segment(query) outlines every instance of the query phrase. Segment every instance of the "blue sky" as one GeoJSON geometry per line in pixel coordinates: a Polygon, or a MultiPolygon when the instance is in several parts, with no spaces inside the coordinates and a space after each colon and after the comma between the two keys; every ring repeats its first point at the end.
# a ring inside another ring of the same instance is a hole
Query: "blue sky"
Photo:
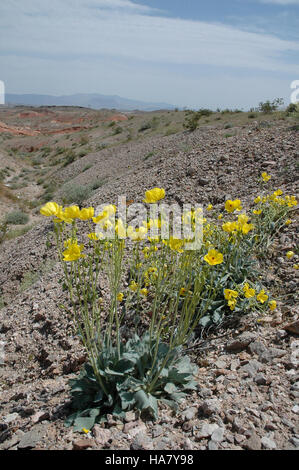
{"type": "Polygon", "coordinates": [[[57,95],[83,92],[88,93],[117,94],[124,97],[146,101],[165,102],[180,106],[217,108],[232,107],[247,109],[267,99],[282,97],[289,104],[291,91],[290,87],[291,81],[299,79],[299,0],[77,0],[52,0],[48,2],[37,0],[7,0],[0,2],[0,80],[4,80],[7,93],[37,93],[57,95]]]}

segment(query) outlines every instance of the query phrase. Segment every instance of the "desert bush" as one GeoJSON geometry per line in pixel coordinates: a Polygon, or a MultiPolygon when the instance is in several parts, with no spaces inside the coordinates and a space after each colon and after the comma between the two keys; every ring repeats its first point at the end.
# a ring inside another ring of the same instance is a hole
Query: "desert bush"
{"type": "Polygon", "coordinates": [[[267,114],[271,113],[276,110],[277,110],[279,106],[283,105],[283,99],[281,98],[277,98],[272,101],[268,100],[264,102],[260,102],[258,107],[258,111],[262,113],[267,114]]]}
{"type": "Polygon", "coordinates": [[[91,194],[92,192],[92,187],[89,185],[83,185],[70,183],[66,183],[68,184],[63,185],[61,193],[64,204],[76,203],[81,205],[91,194]]]}
{"type": "Polygon", "coordinates": [[[7,224],[16,225],[24,225],[28,223],[29,219],[29,218],[28,214],[18,210],[16,210],[11,212],[6,215],[5,220],[7,224]]]}
{"type": "Polygon", "coordinates": [[[73,150],[69,149],[66,153],[65,160],[63,164],[63,167],[65,167],[67,166],[76,160],[76,154],[73,150]]]}

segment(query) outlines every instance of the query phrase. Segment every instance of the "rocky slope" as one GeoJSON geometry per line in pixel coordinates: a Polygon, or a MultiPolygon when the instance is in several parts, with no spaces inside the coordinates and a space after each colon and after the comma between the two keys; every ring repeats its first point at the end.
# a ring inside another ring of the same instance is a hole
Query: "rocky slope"
{"type": "MultiPolygon", "coordinates": [[[[247,316],[234,328],[219,331],[204,338],[189,353],[199,367],[198,388],[180,407],[180,412],[175,416],[167,409],[161,408],[158,422],[142,422],[134,412],[128,412],[125,424],[111,418],[104,427],[97,426],[86,436],[64,427],[63,421],[69,410],[68,380],[77,373],[85,359],[84,352],[73,333],[70,321],[58,304],[69,302],[58,281],[62,274],[55,258],[54,247],[45,245],[52,227],[50,221],[42,220],[37,226],[22,237],[6,242],[1,246],[0,263],[0,278],[1,294],[6,304],[0,311],[0,377],[1,395],[0,426],[0,449],[28,448],[51,449],[96,448],[127,449],[296,449],[299,445],[298,414],[299,410],[298,351],[298,309],[295,303],[295,295],[298,283],[298,273],[285,258],[285,251],[296,248],[297,225],[293,223],[278,236],[270,259],[261,262],[264,284],[279,295],[279,307],[275,316],[260,318],[254,313],[247,316]],[[290,323],[296,326],[285,329],[290,323]]],[[[166,202],[212,204],[220,213],[227,198],[240,198],[245,208],[259,192],[258,179],[262,170],[272,174],[273,185],[289,194],[296,194],[298,179],[296,175],[299,143],[298,132],[289,129],[285,122],[279,121],[269,127],[255,123],[238,128],[235,137],[226,137],[224,131],[210,127],[189,133],[146,139],[142,142],[129,142],[116,149],[112,148],[88,155],[68,166],[60,178],[83,184],[101,177],[106,182],[85,205],[116,203],[118,195],[125,195],[127,200],[142,201],[145,190],[157,186],[166,188],[166,202]],[[81,173],[86,164],[92,164],[91,168],[81,173]]]]}

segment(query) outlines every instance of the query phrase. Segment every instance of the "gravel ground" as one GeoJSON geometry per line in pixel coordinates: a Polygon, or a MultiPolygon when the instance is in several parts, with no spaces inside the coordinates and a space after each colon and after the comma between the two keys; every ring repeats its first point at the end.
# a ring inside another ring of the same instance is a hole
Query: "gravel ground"
{"type": "MultiPolygon", "coordinates": [[[[299,313],[294,298],[298,283],[298,273],[285,258],[285,252],[296,247],[297,224],[293,223],[276,238],[271,259],[261,262],[264,286],[282,295],[289,295],[279,305],[276,313],[258,322],[259,316],[254,312],[242,318],[237,327],[219,330],[203,338],[189,353],[198,366],[197,388],[180,407],[180,411],[175,415],[166,407],[161,406],[158,422],[144,421],[134,412],[128,412],[124,423],[110,417],[104,426],[97,425],[87,436],[64,427],[63,421],[69,410],[68,380],[75,376],[85,360],[85,354],[72,332],[70,321],[58,306],[67,300],[57,281],[61,275],[53,247],[47,248],[46,241],[52,224],[47,220],[43,221],[21,238],[6,242],[1,246],[0,263],[0,292],[7,305],[0,310],[0,449],[166,449],[233,449],[295,449],[299,447],[299,429],[298,425],[299,399],[298,353],[299,349],[298,328],[299,313]]],[[[224,131],[209,128],[191,133],[182,133],[166,137],[150,138],[140,143],[128,143],[116,149],[103,150],[85,157],[68,166],[60,176],[82,184],[100,177],[107,181],[86,204],[116,203],[118,195],[126,195],[127,200],[142,201],[145,190],[157,186],[166,188],[166,202],[212,204],[220,211],[226,198],[240,198],[245,208],[259,192],[257,181],[262,170],[272,174],[273,188],[295,195],[297,190],[296,161],[298,157],[298,132],[289,130],[284,120],[267,127],[254,123],[237,129],[237,135],[226,139],[224,131]],[[93,167],[81,174],[80,170],[91,162],[93,167]]]]}

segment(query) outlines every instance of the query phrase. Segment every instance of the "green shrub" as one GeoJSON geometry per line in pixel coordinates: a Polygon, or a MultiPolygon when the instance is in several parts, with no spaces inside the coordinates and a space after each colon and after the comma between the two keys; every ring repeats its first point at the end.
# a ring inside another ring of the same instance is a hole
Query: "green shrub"
{"type": "Polygon", "coordinates": [[[6,215],[6,219],[5,219],[7,224],[16,225],[24,225],[28,223],[29,219],[29,218],[28,214],[18,210],[14,211],[13,211],[6,215]]]}
{"type": "Polygon", "coordinates": [[[68,166],[70,164],[75,161],[76,157],[76,153],[72,150],[68,150],[66,156],[66,158],[63,164],[64,167],[68,166]]]}
{"type": "Polygon", "coordinates": [[[277,110],[279,106],[283,105],[283,99],[281,98],[277,98],[271,102],[268,100],[265,102],[260,102],[258,107],[258,111],[263,113],[266,114],[272,113],[273,111],[277,110]]]}
{"type": "Polygon", "coordinates": [[[68,183],[63,186],[62,191],[62,199],[64,204],[70,204],[72,203],[81,204],[91,195],[92,191],[92,186],[90,185],[82,185],[70,183],[68,183]]]}
{"type": "Polygon", "coordinates": [[[147,334],[141,339],[136,335],[120,347],[120,355],[116,347],[104,347],[98,358],[97,367],[101,374],[102,387],[100,386],[92,366],[87,363],[81,372],[79,378],[70,381],[72,399],[72,407],[76,411],[67,418],[66,423],[67,427],[74,424],[74,431],[80,431],[84,428],[91,429],[96,422],[102,422],[107,412],[120,417],[124,417],[127,410],[138,409],[144,414],[156,420],[158,416],[158,400],[176,410],[178,402],[186,396],[186,391],[196,389],[193,377],[198,368],[192,364],[187,356],[182,356],[180,347],[175,348],[171,351],[168,345],[160,341],[156,350],[156,341],[149,339],[151,335],[147,334]]]}

